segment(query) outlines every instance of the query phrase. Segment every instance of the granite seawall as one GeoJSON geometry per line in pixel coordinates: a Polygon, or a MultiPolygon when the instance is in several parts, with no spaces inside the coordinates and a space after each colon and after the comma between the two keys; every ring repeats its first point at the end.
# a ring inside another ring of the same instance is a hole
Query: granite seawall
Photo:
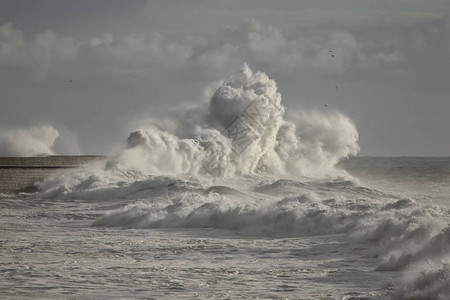
{"type": "Polygon", "coordinates": [[[88,165],[105,157],[102,156],[46,156],[44,157],[0,157],[0,193],[8,193],[33,192],[37,190],[35,183],[41,181],[58,172],[63,172],[67,170],[86,165],[88,165]]]}

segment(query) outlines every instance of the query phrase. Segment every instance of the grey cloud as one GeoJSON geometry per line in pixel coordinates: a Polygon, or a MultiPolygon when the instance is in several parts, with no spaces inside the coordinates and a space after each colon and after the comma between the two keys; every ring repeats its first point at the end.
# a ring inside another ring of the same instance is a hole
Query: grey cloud
{"type": "Polygon", "coordinates": [[[167,41],[162,36],[157,34],[150,38],[139,35],[132,34],[122,37],[116,37],[111,34],[104,34],[99,37],[94,37],[89,40],[77,40],[71,37],[59,36],[51,29],[37,34],[29,40],[24,40],[22,31],[13,28],[11,22],[0,26],[0,63],[25,67],[39,78],[46,77],[52,68],[65,67],[65,62],[74,62],[78,64],[88,63],[88,65],[96,64],[106,66],[112,66],[113,70],[133,71],[149,64],[177,65],[182,64],[191,56],[191,49],[189,45],[181,45],[174,41],[167,41]]]}
{"type": "Polygon", "coordinates": [[[0,64],[13,65],[22,67],[31,68],[32,73],[39,78],[44,77],[51,68],[65,61],[72,60],[77,57],[80,46],[72,37],[59,37],[51,30],[36,34],[31,40],[27,41],[24,39],[23,34],[20,30],[15,29],[11,23],[0,26],[0,64]]]}
{"type": "Polygon", "coordinates": [[[14,55],[15,51],[23,46],[24,42],[23,37],[21,32],[13,28],[13,23],[7,23],[0,26],[0,61],[3,62],[14,60],[14,55]]]}
{"type": "Polygon", "coordinates": [[[90,68],[96,65],[124,74],[142,72],[144,68],[155,65],[178,68],[191,67],[208,72],[236,67],[245,61],[264,67],[281,67],[289,69],[303,68],[319,72],[346,72],[382,69],[386,66],[403,67],[405,75],[411,71],[410,66],[414,66],[417,56],[427,57],[427,61],[439,65],[438,56],[447,61],[450,56],[450,42],[448,36],[450,25],[448,16],[422,18],[414,21],[393,17],[385,16],[385,25],[386,33],[378,38],[379,32],[371,34],[370,29],[363,30],[369,35],[357,31],[353,33],[339,29],[312,34],[299,32],[295,37],[290,33],[288,38],[280,28],[254,20],[245,21],[236,26],[228,26],[213,37],[190,39],[185,39],[180,41],[170,40],[159,34],[148,36],[133,34],[122,36],[105,34],[85,40],[77,40],[71,37],[57,35],[54,31],[50,30],[37,34],[29,40],[24,40],[22,31],[16,29],[9,23],[0,27],[0,62],[10,64],[15,63],[34,68],[34,74],[43,77],[53,68],[66,62],[87,63],[90,68]]]}
{"type": "Polygon", "coordinates": [[[106,34],[99,38],[94,38],[82,47],[88,51],[92,51],[96,58],[107,59],[109,63],[121,64],[128,65],[132,67],[140,66],[147,63],[171,64],[175,65],[183,63],[192,55],[190,45],[181,45],[176,42],[167,41],[162,35],[157,34],[150,38],[140,35],[131,34],[124,37],[115,37],[110,34],[106,34]]]}
{"type": "Polygon", "coordinates": [[[379,68],[386,64],[393,65],[401,61],[403,57],[400,51],[380,47],[374,51],[366,40],[358,40],[351,33],[337,30],[330,32],[326,32],[321,35],[303,35],[301,32],[298,36],[287,38],[279,28],[254,20],[247,20],[236,26],[225,28],[214,38],[192,46],[194,53],[191,60],[202,65],[203,70],[213,69],[222,70],[230,66],[235,67],[244,61],[264,67],[281,67],[287,69],[299,69],[314,70],[318,72],[345,72],[351,70],[361,70],[373,68],[379,68]]]}
{"type": "MultiPolygon", "coordinates": [[[[374,11],[369,9],[355,11],[350,7],[334,10],[314,5],[304,8],[294,0],[288,8],[268,1],[263,7],[247,5],[241,11],[230,7],[226,3],[210,5],[205,1],[192,6],[148,2],[151,15],[144,9],[132,15],[97,20],[86,15],[78,22],[72,18],[67,24],[56,18],[46,30],[41,23],[30,31],[30,24],[14,23],[0,24],[0,79],[3,95],[0,116],[3,124],[10,125],[31,124],[37,120],[62,123],[77,132],[88,153],[104,153],[103,146],[120,140],[119,127],[136,113],[144,119],[161,107],[195,101],[202,97],[202,89],[210,83],[228,76],[247,61],[253,69],[263,71],[276,79],[287,106],[318,107],[326,103],[346,112],[354,120],[360,132],[362,152],[367,144],[373,149],[381,149],[383,144],[376,139],[390,135],[385,141],[395,141],[401,148],[402,138],[413,134],[398,134],[408,131],[408,126],[397,125],[415,123],[414,128],[435,130],[449,125],[441,116],[450,108],[446,96],[450,88],[447,82],[450,75],[450,16],[440,13],[374,11]],[[420,114],[426,101],[436,104],[427,108],[427,115],[420,114]],[[386,114],[387,105],[393,112],[386,114]],[[410,114],[417,116],[412,122],[410,114]]],[[[447,145],[444,139],[439,139],[441,145],[447,145]]]]}

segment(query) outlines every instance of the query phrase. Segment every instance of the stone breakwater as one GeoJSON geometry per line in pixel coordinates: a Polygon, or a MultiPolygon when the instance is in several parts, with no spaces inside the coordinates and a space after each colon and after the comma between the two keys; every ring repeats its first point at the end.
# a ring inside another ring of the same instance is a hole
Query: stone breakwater
{"type": "Polygon", "coordinates": [[[47,156],[45,157],[0,157],[0,193],[33,192],[37,190],[35,184],[36,182],[41,181],[50,176],[58,172],[64,172],[65,170],[87,165],[104,157],[100,156],[47,156]]]}

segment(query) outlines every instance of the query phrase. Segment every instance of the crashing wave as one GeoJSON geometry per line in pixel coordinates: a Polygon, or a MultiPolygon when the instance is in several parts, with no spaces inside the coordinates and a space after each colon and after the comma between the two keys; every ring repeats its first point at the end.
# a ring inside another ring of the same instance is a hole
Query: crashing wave
{"type": "Polygon", "coordinates": [[[252,174],[294,175],[318,177],[344,176],[343,171],[336,170],[335,165],[341,159],[350,155],[355,155],[359,149],[357,142],[358,134],[353,124],[348,118],[337,112],[325,115],[317,113],[299,113],[295,123],[284,119],[285,108],[281,102],[281,96],[277,89],[277,84],[263,72],[253,72],[246,63],[241,71],[222,83],[216,90],[207,106],[196,107],[186,114],[190,118],[195,115],[196,122],[188,121],[179,116],[170,124],[176,124],[170,128],[160,128],[159,125],[168,122],[155,120],[148,126],[131,133],[127,141],[128,147],[110,162],[109,167],[137,169],[150,174],[165,174],[176,175],[188,173],[194,175],[231,176],[237,174],[252,174]]]}

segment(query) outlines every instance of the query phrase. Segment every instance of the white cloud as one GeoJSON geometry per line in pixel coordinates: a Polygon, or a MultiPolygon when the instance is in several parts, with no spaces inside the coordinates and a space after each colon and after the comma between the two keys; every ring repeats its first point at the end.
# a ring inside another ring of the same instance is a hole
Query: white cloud
{"type": "Polygon", "coordinates": [[[150,39],[141,35],[132,34],[122,37],[116,37],[111,34],[106,34],[102,36],[94,38],[89,42],[84,44],[83,50],[89,51],[93,51],[97,57],[105,59],[110,59],[112,63],[124,63],[133,66],[144,64],[159,62],[165,63],[176,64],[182,63],[192,55],[192,51],[189,45],[184,45],[174,42],[167,41],[162,35],[158,34],[153,35],[150,39]]]}
{"type": "Polygon", "coordinates": [[[214,38],[203,44],[199,47],[193,46],[194,52],[193,60],[197,58],[200,63],[204,64],[206,68],[220,68],[225,67],[234,61],[242,62],[247,61],[253,64],[271,67],[280,67],[288,69],[306,69],[321,72],[343,72],[347,70],[360,70],[380,67],[380,65],[391,65],[402,61],[402,55],[399,50],[382,48],[374,49],[367,40],[360,40],[350,33],[342,30],[336,30],[325,32],[321,35],[299,34],[289,38],[278,28],[271,25],[267,25],[255,20],[249,20],[232,27],[227,27],[214,38]]]}
{"type": "Polygon", "coordinates": [[[23,38],[23,33],[10,23],[0,26],[0,63],[15,64],[27,67],[40,78],[47,76],[55,68],[67,68],[67,62],[92,68],[99,67],[123,74],[141,72],[155,65],[174,68],[188,68],[192,67],[201,72],[222,71],[227,68],[234,69],[245,61],[262,67],[312,70],[316,72],[350,72],[414,65],[414,56],[424,56],[433,61],[437,60],[435,56],[440,55],[447,60],[450,56],[450,39],[448,35],[450,24],[448,16],[417,16],[411,20],[403,16],[384,14],[375,19],[366,18],[362,28],[347,27],[311,32],[283,32],[280,28],[254,20],[247,20],[233,26],[228,26],[213,36],[205,36],[191,37],[178,41],[169,40],[161,34],[153,34],[149,36],[134,34],[119,36],[104,34],[84,40],[78,40],[72,37],[57,35],[52,29],[38,34],[27,40],[23,38]]]}
{"type": "Polygon", "coordinates": [[[0,26],[0,63],[24,67],[33,75],[40,79],[45,77],[55,68],[62,68],[67,67],[66,63],[84,64],[89,67],[103,65],[115,69],[126,69],[131,70],[152,64],[159,64],[176,66],[185,63],[192,55],[191,45],[182,45],[173,41],[168,41],[161,35],[155,34],[150,38],[141,35],[131,34],[121,37],[117,37],[111,34],[106,34],[86,40],[78,40],[72,37],[57,35],[52,29],[37,34],[29,40],[24,40],[22,31],[14,29],[11,23],[0,26]]]}

